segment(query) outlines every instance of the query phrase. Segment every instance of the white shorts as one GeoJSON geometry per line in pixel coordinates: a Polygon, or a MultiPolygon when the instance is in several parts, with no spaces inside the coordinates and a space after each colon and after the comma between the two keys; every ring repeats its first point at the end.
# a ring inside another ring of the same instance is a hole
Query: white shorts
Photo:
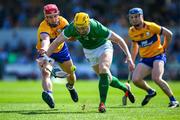
{"type": "Polygon", "coordinates": [[[93,66],[99,64],[99,60],[101,55],[106,52],[109,51],[113,53],[113,46],[110,40],[106,40],[108,41],[106,43],[102,45],[97,48],[93,49],[92,50],[83,48],[84,53],[86,58],[88,61],[89,63],[90,61],[91,66],[93,66]]]}

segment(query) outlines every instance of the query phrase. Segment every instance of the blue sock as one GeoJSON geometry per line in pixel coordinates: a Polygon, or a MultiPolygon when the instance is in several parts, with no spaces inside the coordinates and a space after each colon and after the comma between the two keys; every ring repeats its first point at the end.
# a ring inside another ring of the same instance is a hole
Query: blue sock
{"type": "Polygon", "coordinates": [[[147,92],[149,93],[147,94],[153,94],[154,92],[154,90],[150,89],[149,88],[147,92]]]}
{"type": "Polygon", "coordinates": [[[169,97],[170,101],[175,101],[177,100],[173,97],[175,96],[171,96],[169,97]]]}

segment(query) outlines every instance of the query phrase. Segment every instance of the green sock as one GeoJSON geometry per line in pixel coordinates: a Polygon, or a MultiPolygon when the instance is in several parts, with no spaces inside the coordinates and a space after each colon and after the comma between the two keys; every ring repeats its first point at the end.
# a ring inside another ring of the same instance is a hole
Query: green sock
{"type": "Polygon", "coordinates": [[[111,87],[117,88],[123,90],[125,93],[127,90],[127,88],[125,84],[119,81],[119,79],[113,76],[112,77],[112,82],[110,84],[111,87]]]}
{"type": "Polygon", "coordinates": [[[108,90],[109,86],[109,77],[107,73],[102,73],[104,74],[99,74],[100,79],[99,82],[99,88],[100,98],[100,102],[103,102],[105,105],[108,90]]]}

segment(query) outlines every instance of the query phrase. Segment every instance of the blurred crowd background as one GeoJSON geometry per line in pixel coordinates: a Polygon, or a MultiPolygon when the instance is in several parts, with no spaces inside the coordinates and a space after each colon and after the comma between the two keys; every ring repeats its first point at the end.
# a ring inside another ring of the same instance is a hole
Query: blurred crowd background
{"type": "MultiPolygon", "coordinates": [[[[61,15],[71,22],[76,12],[83,11],[88,13],[90,17],[94,18],[124,38],[130,48],[130,42],[127,35],[129,26],[127,13],[130,8],[135,7],[140,7],[144,10],[144,14],[145,20],[153,21],[160,25],[164,26],[173,31],[173,39],[171,44],[167,52],[168,59],[167,63],[165,67],[165,73],[163,77],[167,80],[180,80],[180,11],[180,0],[0,0],[0,80],[5,79],[5,80],[14,79],[22,80],[27,79],[32,79],[37,80],[41,78],[40,72],[36,63],[36,50],[35,48],[37,36],[36,32],[38,27],[40,23],[44,18],[43,13],[43,6],[49,3],[55,3],[59,7],[61,15]]],[[[74,62],[77,67],[77,72],[78,79],[95,79],[96,77],[85,58],[80,45],[78,42],[73,42],[68,44],[71,55],[74,62]]],[[[127,66],[124,62],[125,56],[118,46],[114,44],[114,55],[113,64],[111,69],[113,74],[117,75],[120,79],[127,79],[128,71],[127,66]]],[[[138,62],[138,58],[136,62],[138,62]]]]}

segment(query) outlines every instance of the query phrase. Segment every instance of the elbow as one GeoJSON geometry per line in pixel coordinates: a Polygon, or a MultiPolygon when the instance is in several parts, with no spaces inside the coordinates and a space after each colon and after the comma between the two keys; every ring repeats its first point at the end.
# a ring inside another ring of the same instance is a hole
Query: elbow
{"type": "Polygon", "coordinates": [[[171,39],[173,35],[172,31],[171,31],[168,29],[164,27],[163,28],[163,35],[166,36],[166,37],[171,39]]]}
{"type": "Polygon", "coordinates": [[[172,32],[168,32],[170,33],[167,35],[168,40],[172,40],[173,33],[172,32]]]}
{"type": "Polygon", "coordinates": [[[169,34],[169,38],[172,38],[173,34],[170,30],[169,34]]]}

